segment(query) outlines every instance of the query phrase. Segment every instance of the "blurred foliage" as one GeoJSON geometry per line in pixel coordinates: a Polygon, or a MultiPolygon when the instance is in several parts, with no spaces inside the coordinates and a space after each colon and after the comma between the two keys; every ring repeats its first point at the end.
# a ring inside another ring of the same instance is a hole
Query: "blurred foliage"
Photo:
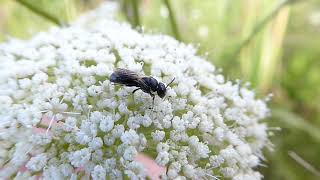
{"type": "MultiPolygon", "coordinates": [[[[286,179],[291,180],[306,179],[320,179],[289,157],[288,152],[293,151],[319,170],[320,166],[320,38],[320,0],[302,0],[297,3],[290,3],[297,0],[289,0],[287,6],[280,6],[280,0],[174,0],[169,1],[161,0],[121,0],[122,8],[118,19],[128,19],[134,26],[141,24],[143,31],[168,34],[178,37],[184,42],[193,44],[199,47],[199,55],[211,60],[216,66],[223,69],[223,73],[227,79],[241,79],[251,82],[253,88],[257,90],[258,96],[263,97],[272,92],[274,96],[270,104],[272,111],[272,117],[268,121],[271,127],[282,127],[281,131],[270,131],[274,145],[274,152],[266,151],[267,156],[265,166],[259,168],[263,173],[266,179],[286,179]],[[257,33],[250,37],[257,25],[270,15],[274,15],[265,23],[261,27],[257,33]],[[247,45],[242,47],[242,42],[249,37],[250,41],[247,45]],[[172,15],[168,9],[168,3],[172,11],[172,15]],[[240,54],[235,52],[241,47],[240,54]]],[[[35,33],[44,30],[54,24],[18,4],[13,0],[0,0],[0,40],[4,40],[8,36],[26,38],[35,33]]],[[[24,0],[34,4],[37,7],[62,20],[69,21],[79,15],[84,11],[91,9],[98,5],[101,0],[24,0]]]]}
{"type": "MultiPolygon", "coordinates": [[[[33,34],[40,31],[45,30],[49,27],[55,24],[41,16],[31,11],[27,8],[19,3],[15,0],[0,0],[0,40],[5,40],[6,36],[11,36],[21,38],[28,38],[33,34]]],[[[89,9],[96,7],[101,0],[19,0],[25,2],[31,5],[62,21],[63,22],[67,22],[74,18],[82,12],[89,9]]]]}

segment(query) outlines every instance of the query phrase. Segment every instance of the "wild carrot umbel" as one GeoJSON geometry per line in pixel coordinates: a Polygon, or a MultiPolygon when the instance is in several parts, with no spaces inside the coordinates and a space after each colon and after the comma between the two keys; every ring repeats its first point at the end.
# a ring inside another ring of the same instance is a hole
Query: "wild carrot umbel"
{"type": "Polygon", "coordinates": [[[152,156],[159,165],[168,167],[167,172],[163,177],[171,179],[178,178],[209,179],[219,177],[231,177],[235,179],[261,179],[261,174],[253,169],[261,163],[262,150],[268,143],[267,126],[262,120],[268,115],[269,111],[264,100],[255,99],[255,93],[239,83],[228,81],[216,71],[214,66],[204,59],[196,55],[196,48],[179,42],[168,36],[141,34],[134,30],[127,24],[97,16],[90,20],[90,25],[78,24],[65,28],[54,28],[47,32],[37,34],[29,41],[12,40],[0,46],[0,144],[0,177],[34,177],[41,174],[44,179],[63,179],[78,178],[86,174],[94,179],[122,179],[126,177],[132,179],[142,179],[146,178],[145,169],[139,162],[134,161],[136,154],[142,153],[152,156]],[[154,108],[150,109],[153,100],[148,94],[138,91],[132,96],[133,87],[120,87],[112,84],[108,78],[117,66],[155,78],[160,82],[167,84],[175,77],[175,81],[167,88],[165,99],[155,98],[154,108]],[[20,167],[25,164],[29,172],[18,173],[20,167]],[[35,133],[33,128],[43,128],[47,133],[35,133]],[[49,126],[45,126],[40,121],[45,118],[50,120],[49,126]]]}

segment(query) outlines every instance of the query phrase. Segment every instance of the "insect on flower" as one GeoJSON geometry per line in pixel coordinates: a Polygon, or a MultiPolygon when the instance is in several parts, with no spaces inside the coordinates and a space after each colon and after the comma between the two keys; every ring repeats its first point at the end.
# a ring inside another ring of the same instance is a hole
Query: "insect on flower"
{"type": "Polygon", "coordinates": [[[166,90],[169,85],[175,80],[175,78],[169,83],[168,83],[166,87],[162,82],[158,82],[154,77],[141,76],[134,72],[126,69],[118,68],[110,75],[110,81],[114,83],[123,85],[131,87],[139,87],[131,93],[135,93],[137,90],[141,90],[146,93],[150,94],[153,99],[153,103],[154,102],[155,95],[155,91],[159,97],[162,98],[166,95],[166,90]]]}

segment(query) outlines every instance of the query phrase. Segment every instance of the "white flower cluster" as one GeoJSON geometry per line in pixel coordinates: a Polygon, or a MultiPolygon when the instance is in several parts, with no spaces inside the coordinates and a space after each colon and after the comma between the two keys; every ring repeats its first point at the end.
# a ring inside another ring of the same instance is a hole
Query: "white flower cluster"
{"type": "Polygon", "coordinates": [[[180,43],[169,36],[141,34],[134,30],[129,25],[104,18],[100,18],[90,22],[90,26],[76,25],[66,28],[53,28],[49,32],[36,34],[30,41],[13,40],[0,45],[0,178],[36,178],[40,176],[44,179],[75,179],[86,176],[95,179],[146,179],[145,167],[134,159],[138,153],[143,153],[154,158],[159,165],[168,167],[162,179],[199,179],[232,178],[236,180],[251,179],[259,179],[263,176],[253,169],[261,163],[262,149],[269,144],[266,124],[260,121],[270,113],[264,100],[255,99],[255,94],[245,86],[225,80],[212,64],[197,55],[193,46],[180,43]],[[159,81],[168,83],[175,77],[175,81],[168,87],[165,99],[155,97],[154,108],[151,96],[141,91],[132,94],[133,88],[111,84],[108,78],[116,67],[129,69],[143,75],[155,77],[159,81]],[[24,164],[28,171],[19,172],[24,164]]]}

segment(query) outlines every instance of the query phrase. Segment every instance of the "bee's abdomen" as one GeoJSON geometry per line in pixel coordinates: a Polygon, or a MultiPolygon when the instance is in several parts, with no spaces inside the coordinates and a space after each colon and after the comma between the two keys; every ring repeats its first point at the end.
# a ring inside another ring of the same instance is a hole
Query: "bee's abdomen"
{"type": "Polygon", "coordinates": [[[112,73],[109,78],[110,82],[111,82],[124,85],[129,86],[134,86],[139,87],[139,85],[134,77],[129,76],[126,74],[112,73]]]}

